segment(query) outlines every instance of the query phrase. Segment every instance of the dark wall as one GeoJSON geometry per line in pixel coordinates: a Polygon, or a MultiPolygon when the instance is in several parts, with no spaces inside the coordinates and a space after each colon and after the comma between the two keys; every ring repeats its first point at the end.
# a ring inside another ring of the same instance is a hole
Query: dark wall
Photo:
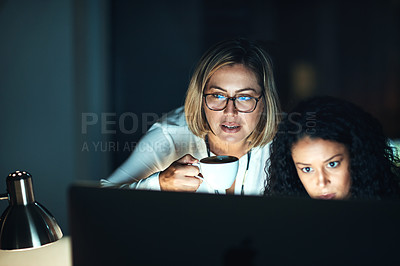
{"type": "Polygon", "coordinates": [[[284,92],[285,96],[282,100],[287,106],[306,96],[314,94],[329,94],[345,98],[360,105],[380,119],[387,134],[391,137],[400,138],[400,127],[397,122],[400,118],[400,57],[400,1],[382,1],[370,0],[368,1],[279,1],[278,26],[279,30],[278,41],[281,47],[281,58],[284,69],[285,77],[279,80],[280,84],[279,88],[284,92]]]}
{"type": "MultiPolygon", "coordinates": [[[[0,114],[0,194],[6,193],[6,178],[8,174],[17,170],[25,170],[32,174],[34,192],[36,200],[47,208],[56,218],[65,234],[68,234],[67,211],[67,189],[70,183],[77,179],[78,173],[75,162],[75,157],[79,149],[74,137],[78,124],[74,117],[73,52],[73,39],[72,32],[73,10],[70,0],[57,1],[0,1],[0,114]]],[[[5,200],[0,202],[0,212],[1,214],[9,203],[5,200]]]]}
{"type": "Polygon", "coordinates": [[[191,72],[202,51],[202,8],[201,1],[167,1],[157,0],[150,3],[134,1],[112,1],[112,26],[113,42],[112,49],[113,65],[112,78],[113,82],[112,89],[113,104],[118,118],[118,129],[114,141],[120,148],[114,154],[114,167],[118,166],[130,153],[139,139],[156,120],[164,113],[183,105],[186,89],[189,82],[191,72]]]}

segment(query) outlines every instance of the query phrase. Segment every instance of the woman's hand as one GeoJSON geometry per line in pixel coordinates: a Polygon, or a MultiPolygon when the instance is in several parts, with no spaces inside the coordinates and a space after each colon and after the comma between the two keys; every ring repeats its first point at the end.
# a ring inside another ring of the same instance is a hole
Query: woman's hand
{"type": "Polygon", "coordinates": [[[161,190],[172,191],[176,191],[195,192],[203,181],[193,176],[199,175],[199,167],[190,165],[199,161],[189,154],[187,154],[174,162],[166,169],[159,174],[159,179],[161,190]]]}

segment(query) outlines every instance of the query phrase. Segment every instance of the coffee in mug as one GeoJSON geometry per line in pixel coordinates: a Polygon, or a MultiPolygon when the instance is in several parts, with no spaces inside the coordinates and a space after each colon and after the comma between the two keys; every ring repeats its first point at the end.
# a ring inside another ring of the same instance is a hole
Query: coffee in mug
{"type": "Polygon", "coordinates": [[[238,159],[237,157],[229,156],[213,156],[211,157],[207,157],[200,160],[201,163],[210,164],[215,164],[228,163],[237,161],[238,159]]]}
{"type": "Polygon", "coordinates": [[[237,173],[239,165],[239,158],[232,156],[212,156],[201,159],[199,163],[193,165],[198,166],[205,182],[209,185],[214,189],[221,190],[230,188],[236,178],[237,173]]]}

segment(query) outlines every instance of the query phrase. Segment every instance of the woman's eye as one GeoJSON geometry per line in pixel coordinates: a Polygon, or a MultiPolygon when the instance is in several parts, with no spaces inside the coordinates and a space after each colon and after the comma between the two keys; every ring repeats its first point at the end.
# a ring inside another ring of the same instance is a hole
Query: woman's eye
{"type": "Polygon", "coordinates": [[[310,167],[305,167],[301,168],[301,171],[305,173],[307,173],[311,172],[312,168],[310,167]]]}
{"type": "Polygon", "coordinates": [[[227,98],[223,95],[217,94],[213,94],[213,97],[216,99],[223,100],[227,98]]]}
{"type": "Polygon", "coordinates": [[[339,162],[337,161],[333,161],[335,162],[329,162],[328,165],[330,168],[336,168],[339,164],[339,162]]]}
{"type": "Polygon", "coordinates": [[[246,96],[241,96],[237,97],[237,100],[240,101],[248,101],[252,99],[254,97],[246,96]]]}

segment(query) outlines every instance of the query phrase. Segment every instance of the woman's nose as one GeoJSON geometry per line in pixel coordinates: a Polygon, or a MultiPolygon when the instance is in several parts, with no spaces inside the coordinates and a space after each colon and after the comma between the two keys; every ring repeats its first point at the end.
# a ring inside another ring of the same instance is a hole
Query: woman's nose
{"type": "Polygon", "coordinates": [[[330,181],[329,179],[329,175],[324,171],[322,171],[324,170],[320,171],[317,179],[317,185],[321,187],[325,187],[330,181]]]}
{"type": "Polygon", "coordinates": [[[232,99],[228,99],[227,105],[225,109],[224,110],[225,113],[230,114],[237,114],[238,110],[237,112],[235,105],[234,104],[234,100],[232,99]]]}

